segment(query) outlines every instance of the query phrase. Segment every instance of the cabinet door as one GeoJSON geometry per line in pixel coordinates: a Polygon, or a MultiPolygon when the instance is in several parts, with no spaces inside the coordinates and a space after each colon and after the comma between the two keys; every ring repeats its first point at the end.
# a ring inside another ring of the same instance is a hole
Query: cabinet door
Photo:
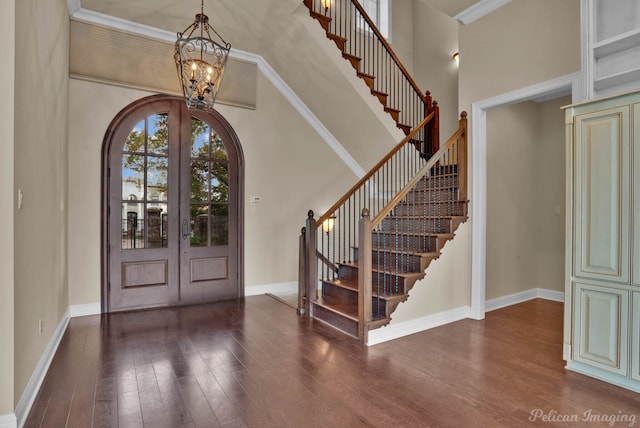
{"type": "Polygon", "coordinates": [[[632,292],[632,313],[631,336],[631,347],[632,345],[631,356],[632,360],[631,365],[631,377],[636,380],[640,380],[640,292],[632,292]]]}
{"type": "Polygon", "coordinates": [[[575,116],[575,216],[573,220],[575,241],[574,254],[574,276],[625,283],[629,283],[630,278],[629,265],[629,233],[630,229],[629,200],[630,162],[629,131],[629,105],[575,116]]]}
{"type": "Polygon", "coordinates": [[[583,284],[576,284],[574,299],[574,360],[579,361],[625,376],[628,372],[628,333],[629,291],[583,284]]]}

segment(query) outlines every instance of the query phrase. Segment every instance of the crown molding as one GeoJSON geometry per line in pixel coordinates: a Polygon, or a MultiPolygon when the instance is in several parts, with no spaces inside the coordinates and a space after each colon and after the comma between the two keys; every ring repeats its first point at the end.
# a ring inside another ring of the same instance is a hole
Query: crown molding
{"type": "Polygon", "coordinates": [[[72,16],[81,9],[81,4],[80,0],[67,0],[67,4],[69,13],[69,16],[72,16]]]}
{"type": "MultiPolygon", "coordinates": [[[[363,177],[366,172],[298,96],[261,55],[232,48],[229,56],[234,59],[255,63],[259,70],[309,124],[355,175],[359,178],[363,177]]],[[[99,25],[175,44],[176,33],[141,24],[104,14],[80,8],[71,17],[76,20],[99,25]]],[[[67,0],[72,3],[77,0],[67,0]]]]}
{"type": "Polygon", "coordinates": [[[467,25],[485,16],[499,8],[510,2],[512,0],[482,0],[454,16],[454,19],[458,20],[461,24],[467,25]]]}

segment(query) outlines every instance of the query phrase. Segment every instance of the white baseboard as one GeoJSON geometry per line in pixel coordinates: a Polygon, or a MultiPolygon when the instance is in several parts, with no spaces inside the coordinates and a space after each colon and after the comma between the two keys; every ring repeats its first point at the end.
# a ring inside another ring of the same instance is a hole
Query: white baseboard
{"type": "Polygon", "coordinates": [[[16,428],[17,426],[17,422],[16,415],[14,414],[8,414],[4,415],[0,415],[0,428],[16,428]]]}
{"type": "Polygon", "coordinates": [[[22,427],[24,424],[37,395],[61,340],[68,324],[70,319],[70,311],[68,308],[55,330],[36,367],[16,407],[15,412],[18,427],[22,427]]]}
{"type": "Polygon", "coordinates": [[[268,293],[292,293],[297,292],[298,288],[298,282],[285,282],[283,283],[278,283],[245,287],[245,297],[267,294],[268,293]]]}
{"type": "Polygon", "coordinates": [[[374,345],[412,334],[464,319],[469,318],[471,314],[471,306],[465,306],[453,309],[422,317],[386,326],[369,332],[367,345],[370,346],[374,345]]]}
{"type": "Polygon", "coordinates": [[[561,302],[564,302],[564,293],[562,292],[540,288],[536,288],[492,299],[486,301],[485,306],[485,311],[487,312],[502,308],[534,299],[539,298],[561,302]]]}
{"type": "Polygon", "coordinates": [[[69,311],[71,319],[72,318],[93,315],[97,315],[101,314],[101,306],[99,301],[95,303],[75,305],[69,306],[69,311]]]}
{"type": "Polygon", "coordinates": [[[560,302],[564,302],[565,295],[564,292],[557,291],[553,290],[538,288],[537,287],[538,292],[538,296],[536,297],[548,300],[560,302]]]}

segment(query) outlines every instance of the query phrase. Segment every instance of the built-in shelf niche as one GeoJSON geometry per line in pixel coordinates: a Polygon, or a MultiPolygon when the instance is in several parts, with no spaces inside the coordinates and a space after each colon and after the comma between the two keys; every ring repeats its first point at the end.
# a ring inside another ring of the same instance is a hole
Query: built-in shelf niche
{"type": "Polygon", "coordinates": [[[586,60],[583,64],[583,72],[585,76],[583,83],[587,86],[583,96],[589,99],[628,91],[640,88],[640,0],[582,0],[583,54],[586,60]]]}

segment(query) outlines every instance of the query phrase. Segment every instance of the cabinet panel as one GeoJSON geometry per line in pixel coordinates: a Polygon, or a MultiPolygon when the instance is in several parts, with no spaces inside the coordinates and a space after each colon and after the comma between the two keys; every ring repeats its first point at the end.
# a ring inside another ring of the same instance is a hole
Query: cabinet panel
{"type": "Polygon", "coordinates": [[[634,130],[632,140],[633,164],[632,162],[633,186],[632,202],[633,206],[632,210],[633,226],[633,243],[631,263],[632,263],[632,283],[636,285],[640,285],[640,104],[633,104],[633,128],[634,130]]]}
{"type": "Polygon", "coordinates": [[[581,277],[629,283],[629,233],[630,229],[629,200],[630,157],[629,138],[629,105],[591,113],[575,116],[575,201],[574,234],[575,239],[574,262],[574,275],[581,277]]]}
{"type": "Polygon", "coordinates": [[[640,380],[640,292],[632,292],[632,312],[631,335],[631,348],[632,346],[631,355],[631,377],[636,380],[640,380]]]}
{"type": "Polygon", "coordinates": [[[628,347],[628,306],[629,292],[625,290],[620,290],[584,284],[575,284],[574,313],[574,336],[575,342],[573,359],[625,376],[628,372],[628,363],[627,359],[628,347]]]}

